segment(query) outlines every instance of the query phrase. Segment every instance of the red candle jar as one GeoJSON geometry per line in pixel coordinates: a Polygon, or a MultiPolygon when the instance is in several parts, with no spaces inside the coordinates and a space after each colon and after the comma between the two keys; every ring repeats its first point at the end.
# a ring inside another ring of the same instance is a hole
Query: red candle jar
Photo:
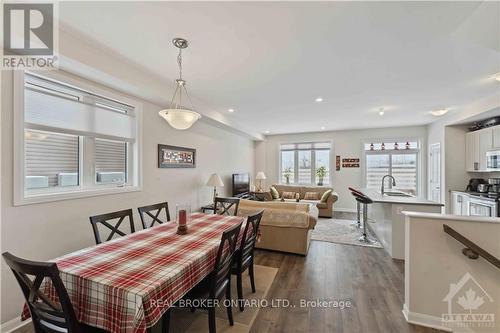
{"type": "Polygon", "coordinates": [[[179,225],[183,225],[182,226],[186,225],[187,218],[186,211],[187,210],[180,210],[179,213],[179,222],[178,220],[179,225]]]}

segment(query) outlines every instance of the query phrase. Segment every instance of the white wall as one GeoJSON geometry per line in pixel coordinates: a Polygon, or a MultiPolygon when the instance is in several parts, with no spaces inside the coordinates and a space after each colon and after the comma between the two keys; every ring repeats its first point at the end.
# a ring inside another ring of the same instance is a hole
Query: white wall
{"type": "MultiPolygon", "coordinates": [[[[13,207],[13,142],[12,73],[4,71],[2,79],[1,140],[2,146],[1,175],[1,228],[2,252],[9,251],[18,256],[36,260],[46,260],[92,245],[94,241],[88,217],[92,215],[129,208],[165,201],[169,201],[171,213],[175,214],[175,203],[190,203],[195,210],[211,201],[212,189],[204,185],[211,173],[218,172],[227,186],[222,191],[229,196],[231,190],[231,173],[248,172],[254,174],[254,144],[251,140],[200,121],[187,131],[176,131],[158,116],[159,106],[143,101],[143,191],[136,192],[13,207]],[[157,147],[158,143],[197,148],[197,167],[192,169],[157,169],[157,147]]],[[[2,260],[1,285],[2,323],[20,315],[22,296],[13,276],[2,260]]],[[[137,229],[141,229],[139,216],[134,211],[137,229]]]]}
{"type": "MultiPolygon", "coordinates": [[[[473,329],[477,332],[498,332],[498,318],[500,311],[498,304],[500,297],[500,271],[482,257],[476,260],[469,259],[462,254],[463,245],[443,231],[443,224],[448,225],[461,234],[497,258],[500,257],[500,224],[497,218],[485,218],[459,217],[447,215],[408,213],[413,216],[406,216],[406,229],[405,240],[406,244],[405,265],[405,296],[404,311],[409,321],[423,325],[441,328],[441,315],[448,312],[447,303],[443,301],[450,289],[450,284],[458,282],[466,273],[470,273],[487,293],[494,299],[492,304],[484,297],[485,304],[471,313],[494,313],[497,327],[473,329]]],[[[453,309],[455,314],[464,312],[456,302],[453,309]]],[[[463,296],[470,286],[468,284],[464,289],[460,290],[456,297],[463,296]]],[[[481,292],[476,286],[472,286],[475,292],[481,292]]]]}
{"type": "MultiPolygon", "coordinates": [[[[256,155],[256,171],[263,170],[266,174],[267,178],[266,183],[270,185],[278,182],[279,178],[279,154],[280,144],[285,143],[325,141],[331,141],[333,149],[331,156],[332,183],[334,189],[339,195],[339,201],[334,205],[334,209],[347,210],[354,210],[355,204],[348,190],[349,186],[358,187],[363,186],[363,143],[372,140],[382,139],[388,142],[395,139],[408,138],[420,139],[422,144],[421,158],[422,166],[427,166],[427,135],[426,126],[414,126],[412,127],[388,128],[321,132],[296,134],[267,136],[265,142],[261,142],[257,144],[256,155]],[[335,171],[335,155],[339,155],[343,158],[360,158],[361,164],[360,168],[343,168],[339,171],[335,171]]],[[[421,194],[426,195],[426,187],[427,167],[422,167],[422,174],[421,179],[422,185],[421,194]]]]}
{"type": "Polygon", "coordinates": [[[445,205],[445,211],[449,212],[451,199],[449,190],[465,190],[466,186],[468,183],[468,175],[465,170],[466,164],[466,157],[465,146],[467,127],[465,126],[446,126],[444,132],[444,154],[442,154],[442,159],[444,155],[444,163],[446,167],[444,175],[445,186],[443,187],[441,193],[442,201],[445,205]]]}

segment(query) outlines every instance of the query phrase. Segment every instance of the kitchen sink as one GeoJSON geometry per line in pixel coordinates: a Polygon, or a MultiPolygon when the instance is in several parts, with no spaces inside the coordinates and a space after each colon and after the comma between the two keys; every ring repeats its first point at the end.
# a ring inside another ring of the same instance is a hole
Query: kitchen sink
{"type": "Polygon", "coordinates": [[[384,195],[391,196],[408,197],[413,197],[413,195],[404,192],[394,191],[386,191],[382,194],[384,195]]]}

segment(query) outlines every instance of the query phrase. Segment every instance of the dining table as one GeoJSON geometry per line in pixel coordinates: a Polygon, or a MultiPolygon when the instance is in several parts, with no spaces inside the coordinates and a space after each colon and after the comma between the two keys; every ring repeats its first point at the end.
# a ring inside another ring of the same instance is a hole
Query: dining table
{"type": "MultiPolygon", "coordinates": [[[[182,235],[177,233],[177,223],[173,221],[165,223],[118,238],[59,257],[50,261],[56,263],[79,322],[115,333],[142,332],[155,325],[172,305],[213,271],[218,248],[223,232],[244,221],[244,217],[197,213],[192,213],[187,234],[182,235]]],[[[44,288],[49,297],[57,300],[54,288],[48,282],[44,288]]],[[[29,317],[29,310],[26,306],[23,313],[23,318],[29,317]]]]}

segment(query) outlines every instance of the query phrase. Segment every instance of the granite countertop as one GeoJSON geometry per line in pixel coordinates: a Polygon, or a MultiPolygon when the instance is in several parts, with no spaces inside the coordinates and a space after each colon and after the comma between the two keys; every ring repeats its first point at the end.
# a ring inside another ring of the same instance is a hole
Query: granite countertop
{"type": "MultiPolygon", "coordinates": [[[[378,190],[370,188],[354,188],[358,191],[362,193],[376,203],[399,204],[406,204],[425,205],[440,206],[444,206],[443,204],[433,201],[427,199],[423,197],[408,197],[392,196],[382,195],[378,190]]],[[[387,191],[391,191],[389,188],[387,191]]]]}

